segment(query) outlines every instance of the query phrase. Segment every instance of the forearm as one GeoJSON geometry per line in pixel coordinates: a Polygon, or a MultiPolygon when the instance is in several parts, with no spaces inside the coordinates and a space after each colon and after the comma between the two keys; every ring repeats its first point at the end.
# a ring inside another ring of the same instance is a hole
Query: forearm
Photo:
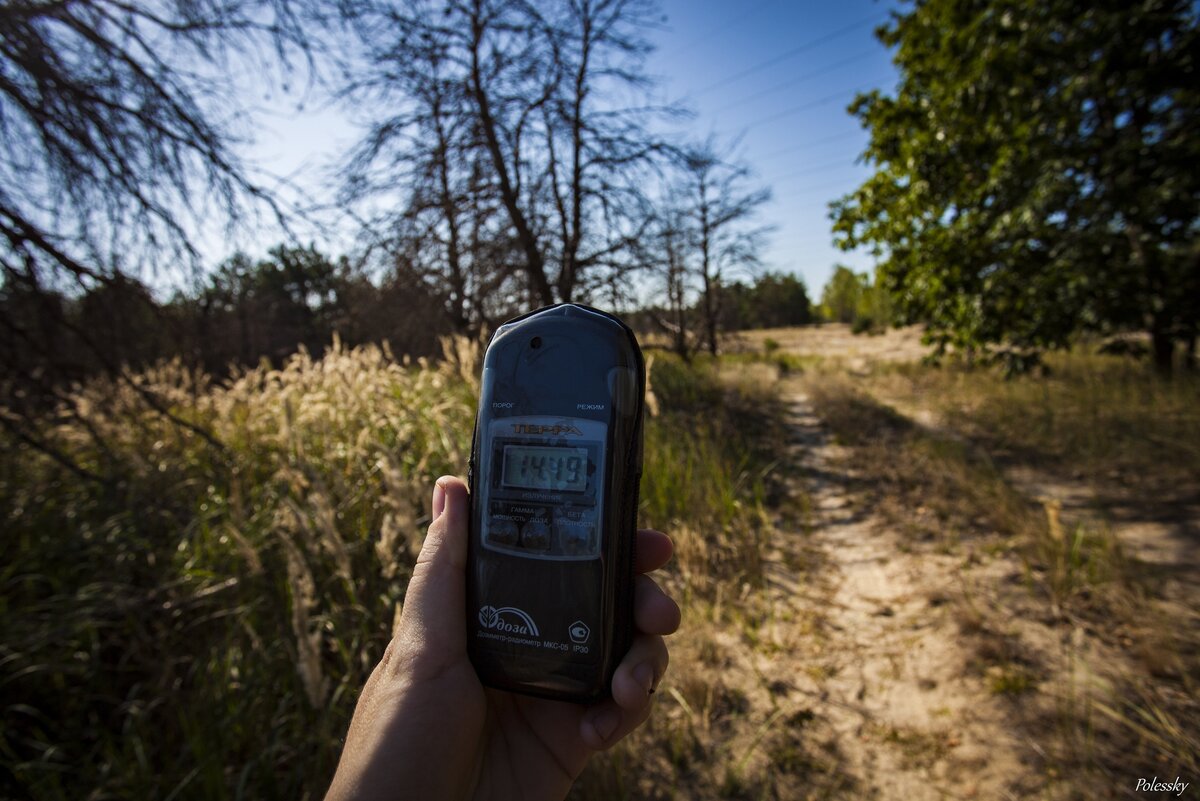
{"type": "Polygon", "coordinates": [[[470,800],[478,779],[480,752],[478,733],[482,727],[474,717],[479,706],[462,699],[460,704],[448,704],[446,699],[461,696],[461,678],[451,675],[416,684],[390,671],[387,658],[375,670],[359,701],[334,780],[325,801],[379,801],[403,798],[470,800]]]}

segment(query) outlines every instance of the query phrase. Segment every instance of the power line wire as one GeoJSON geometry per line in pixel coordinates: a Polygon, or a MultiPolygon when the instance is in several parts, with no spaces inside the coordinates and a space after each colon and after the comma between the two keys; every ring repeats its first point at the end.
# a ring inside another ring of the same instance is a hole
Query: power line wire
{"type": "Polygon", "coordinates": [[[792,145],[762,155],[760,159],[769,159],[806,149],[831,142],[849,138],[855,132],[847,132],[832,135],[800,144],[792,145]]]}
{"type": "Polygon", "coordinates": [[[833,162],[829,162],[814,167],[810,167],[779,176],[772,177],[770,182],[777,182],[789,180],[798,177],[825,172],[838,168],[845,168],[853,164],[840,160],[833,162]]]}
{"type": "Polygon", "coordinates": [[[848,94],[856,94],[866,89],[873,88],[875,84],[885,80],[887,75],[852,88],[843,90],[815,100],[797,105],[755,121],[746,126],[747,131],[790,115],[833,102],[840,99],[846,99],[848,94]]]}
{"type": "Polygon", "coordinates": [[[827,191],[831,189],[842,188],[846,187],[847,181],[835,181],[820,185],[808,187],[803,190],[789,194],[771,198],[774,201],[781,202],[818,193],[827,191]]]}
{"type": "Polygon", "coordinates": [[[800,76],[747,96],[738,99],[716,110],[717,113],[748,103],[781,90],[792,87],[833,71],[840,67],[850,64],[877,53],[877,49],[871,49],[841,61],[830,64],[800,76]]]}
{"type": "Polygon", "coordinates": [[[876,13],[851,24],[798,46],[709,85],[695,93],[699,95],[706,94],[717,88],[724,86],[761,71],[801,53],[845,35],[870,23],[882,21],[886,15],[882,16],[876,13]]]}
{"type": "Polygon", "coordinates": [[[662,54],[665,57],[671,57],[695,48],[718,35],[735,29],[758,14],[767,7],[778,4],[779,0],[764,0],[749,11],[732,16],[725,22],[715,27],[689,43],[678,45],[662,54]]]}

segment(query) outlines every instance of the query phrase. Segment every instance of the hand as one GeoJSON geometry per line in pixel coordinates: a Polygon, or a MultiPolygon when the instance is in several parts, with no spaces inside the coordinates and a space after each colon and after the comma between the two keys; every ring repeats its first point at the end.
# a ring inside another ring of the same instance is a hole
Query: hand
{"type": "Polygon", "coordinates": [[[645,573],[662,566],[672,555],[672,543],[665,534],[647,529],[638,531],[634,617],[638,635],[612,678],[612,698],[590,706],[534,698],[482,687],[467,654],[464,570],[467,552],[468,500],[467,487],[459,479],[438,478],[432,501],[433,519],[410,581],[398,630],[360,696],[327,801],[346,799],[563,799],[593,752],[611,747],[643,722],[649,714],[651,695],[667,667],[668,655],[662,636],[676,631],[681,616],[677,606],[645,573]]]}

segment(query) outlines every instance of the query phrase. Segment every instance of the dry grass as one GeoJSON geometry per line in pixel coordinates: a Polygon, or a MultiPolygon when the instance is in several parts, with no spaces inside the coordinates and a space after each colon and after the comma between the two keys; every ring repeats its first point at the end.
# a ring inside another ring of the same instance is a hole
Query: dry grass
{"type": "Polygon", "coordinates": [[[860,383],[839,374],[823,374],[808,381],[809,393],[820,416],[828,422],[838,442],[850,447],[850,463],[857,486],[870,492],[882,512],[903,532],[918,541],[936,540],[948,549],[957,546],[963,538],[989,534],[1010,538],[1036,528],[1042,519],[1030,503],[1011,488],[986,453],[969,446],[966,442],[930,431],[864,391],[860,383]]]}
{"type": "Polygon", "coordinates": [[[631,798],[644,799],[733,797],[729,788],[758,781],[766,766],[746,767],[746,746],[735,747],[730,732],[747,724],[752,712],[740,679],[731,681],[734,659],[731,633],[737,643],[752,642],[767,613],[759,602],[764,554],[773,533],[767,499],[773,495],[772,469],[781,457],[783,444],[777,370],[771,366],[699,359],[690,367],[669,356],[655,354],[651,369],[651,387],[658,410],[647,430],[645,476],[642,489],[642,521],[670,532],[676,543],[676,556],[660,579],[683,606],[683,629],[671,639],[671,667],[659,689],[658,704],[648,724],[610,752],[594,758],[569,797],[578,801],[631,798]]]}
{"type": "Polygon", "coordinates": [[[1087,517],[1065,515],[1058,502],[1027,496],[1006,477],[1008,467],[1032,463],[1039,470],[1104,487],[1116,479],[1137,488],[1169,488],[1176,497],[1192,493],[1199,472],[1200,415],[1194,378],[1168,382],[1115,359],[1082,354],[1053,356],[1051,375],[1007,380],[991,372],[909,366],[882,367],[856,381],[838,372],[809,376],[807,387],[820,413],[847,449],[847,467],[856,477],[864,497],[919,547],[963,555],[966,572],[995,554],[1021,565],[1020,582],[1008,586],[980,583],[957,601],[962,634],[977,654],[974,667],[990,693],[1024,699],[1013,707],[1017,722],[1041,748],[1052,797],[1082,798],[1106,796],[1125,776],[1194,770],[1200,755],[1200,739],[1185,721],[1196,720],[1200,643],[1187,611],[1182,618],[1170,612],[1180,600],[1163,595],[1162,582],[1129,554],[1100,508],[1087,517]],[[1011,628],[1014,620],[1030,622],[1023,629],[1045,628],[1057,655],[1045,665],[1011,628]]]}
{"type": "MultiPolygon", "coordinates": [[[[0,542],[1,665],[0,796],[45,799],[107,798],[315,798],[324,794],[359,689],[385,646],[420,543],[432,477],[461,471],[466,463],[475,404],[476,345],[448,340],[442,361],[408,363],[378,348],[334,349],[317,361],[300,352],[278,368],[262,365],[218,382],[173,362],[130,378],[207,436],[182,428],[153,410],[125,383],[97,381],[75,389],[69,406],[45,415],[39,436],[103,481],[84,482],[52,459],[17,442],[0,442],[0,498],[5,536],[0,542]]],[[[740,424],[745,408],[770,408],[764,388],[724,382],[713,366],[689,368],[659,356],[651,376],[658,413],[648,421],[642,521],[673,532],[679,553],[665,580],[685,605],[685,619],[702,621],[725,587],[756,582],[768,456],[759,433],[740,424]]],[[[689,761],[683,732],[666,713],[638,742],[594,767],[594,787],[620,785],[660,758],[689,761]]],[[[685,667],[673,673],[684,685],[698,681],[685,667]]]]}
{"type": "Polygon", "coordinates": [[[5,730],[0,738],[5,794],[39,798],[320,796],[331,773],[357,691],[388,638],[419,541],[429,476],[458,470],[465,461],[473,412],[473,390],[452,360],[435,365],[399,363],[379,348],[344,349],[336,346],[320,361],[300,352],[278,370],[265,365],[239,373],[223,384],[171,363],[132,378],[179,416],[206,430],[223,448],[149,410],[127,385],[99,380],[75,390],[72,405],[46,417],[41,436],[105,482],[83,483],[37,452],[8,442],[0,462],[0,494],[5,508],[2,587],[5,730]]]}
{"type": "Polygon", "coordinates": [[[939,370],[911,364],[877,368],[871,380],[873,392],[902,405],[930,408],[944,427],[986,447],[997,458],[1018,460],[1077,478],[1123,486],[1138,494],[1152,493],[1160,499],[1195,497],[1200,487],[1200,375],[1183,373],[1170,380],[1157,376],[1147,364],[1123,357],[1098,354],[1084,350],[1047,355],[1045,372],[1008,378],[995,371],[967,369],[952,365],[939,370]]]}
{"type": "MultiPolygon", "coordinates": [[[[46,415],[40,435],[106,481],[86,483],[26,445],[1,441],[0,643],[0,797],[313,798],[325,791],[358,689],[388,640],[425,523],[430,479],[465,465],[475,401],[475,345],[447,341],[446,360],[405,364],[379,348],[335,349],[319,361],[301,353],[281,367],[259,366],[221,383],[172,363],[134,377],[180,417],[211,433],[221,447],[151,411],[126,385],[98,382],[76,389],[71,406],[46,415]]],[[[811,645],[813,621],[777,619],[761,588],[775,519],[791,519],[776,481],[784,437],[776,388],[780,375],[804,373],[815,404],[847,449],[847,467],[868,502],[907,535],[907,546],[963,555],[964,570],[991,554],[1015,560],[1021,573],[1007,591],[957,598],[962,635],[974,645],[979,682],[1031,716],[1019,722],[1047,745],[1047,765],[1063,778],[1065,796],[1112,784],[1111,769],[1196,770],[1200,649],[1194,632],[1164,608],[1142,565],[1126,553],[1112,528],[1025,496],[1006,477],[1005,466],[1023,458],[1045,469],[1183,494],[1199,472],[1196,385],[1156,383],[1124,362],[1092,356],[1052,358],[1052,374],[1009,381],[988,373],[909,367],[878,368],[855,380],[804,357],[763,348],[689,366],[657,353],[650,371],[655,414],[648,420],[641,520],[673,534],[678,556],[660,578],[684,606],[684,630],[672,640],[672,664],[649,725],[589,767],[572,798],[847,798],[861,794],[811,712],[774,701],[779,677],[753,676],[753,656],[811,645]],[[1078,670],[1051,664],[1022,642],[1006,621],[1026,617],[1047,620],[1078,670]],[[931,409],[933,422],[920,423],[896,409],[931,409]],[[1097,661],[1122,670],[1093,671],[1097,661]]],[[[918,760],[935,759],[944,744],[898,729],[875,733],[918,760]]]]}

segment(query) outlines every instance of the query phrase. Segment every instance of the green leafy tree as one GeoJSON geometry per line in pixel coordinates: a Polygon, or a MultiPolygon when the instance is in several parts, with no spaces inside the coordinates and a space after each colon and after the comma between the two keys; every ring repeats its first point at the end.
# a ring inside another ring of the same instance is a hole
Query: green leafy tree
{"type": "Polygon", "coordinates": [[[794,275],[768,272],[761,276],[754,285],[753,296],[753,306],[756,313],[755,324],[762,327],[777,327],[803,325],[812,322],[811,303],[807,293],[807,288],[803,280],[794,275]]]}
{"type": "Polygon", "coordinates": [[[879,260],[879,274],[904,320],[928,322],[928,336],[938,347],[999,356],[1019,365],[1044,348],[1062,347],[1077,331],[1141,327],[1150,332],[1157,366],[1169,371],[1176,343],[1194,341],[1200,317],[1200,251],[1195,247],[1200,196],[1198,97],[1196,11],[1188,2],[1088,3],[1054,0],[924,0],[878,31],[883,43],[893,47],[902,78],[893,97],[878,91],[858,97],[850,109],[872,133],[865,157],[877,170],[858,190],[832,205],[834,228],[842,247],[870,246],[879,260]]]}
{"type": "MultiPolygon", "coordinates": [[[[212,369],[223,369],[230,360],[250,365],[264,356],[279,362],[301,346],[319,354],[330,343],[335,332],[345,338],[351,310],[347,297],[355,280],[346,258],[332,260],[312,246],[300,247],[281,244],[271,249],[266,259],[254,262],[243,253],[234,254],[213,272],[209,284],[195,301],[200,343],[205,363],[212,369]]],[[[355,295],[360,306],[365,302],[360,289],[355,295]]]]}
{"type": "Polygon", "coordinates": [[[854,322],[861,304],[861,299],[868,287],[866,274],[858,274],[845,265],[836,265],[834,271],[822,292],[821,303],[822,314],[827,320],[849,324],[854,322]]]}

